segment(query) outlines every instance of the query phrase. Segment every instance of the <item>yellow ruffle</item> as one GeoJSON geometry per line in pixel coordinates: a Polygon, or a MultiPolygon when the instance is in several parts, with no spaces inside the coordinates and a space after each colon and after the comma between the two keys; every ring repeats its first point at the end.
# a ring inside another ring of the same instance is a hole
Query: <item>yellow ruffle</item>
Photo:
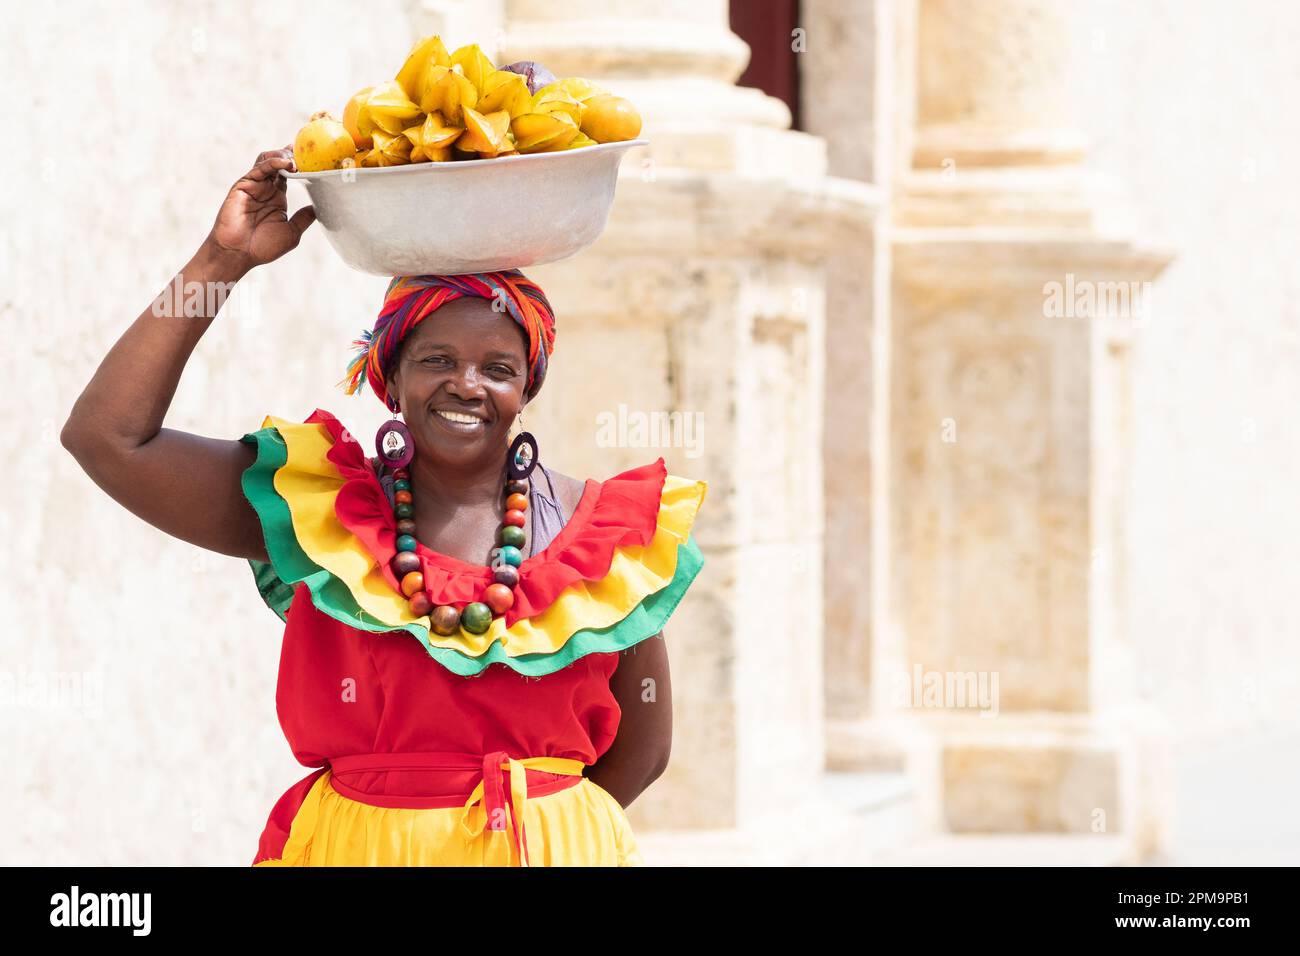
{"type": "MultiPolygon", "coordinates": [[[[507,657],[557,652],[577,630],[610,627],[624,618],[648,596],[667,586],[675,574],[679,546],[685,543],[707,490],[708,483],[667,475],[662,496],[655,534],[649,545],[617,547],[608,574],[599,581],[581,581],[567,587],[543,614],[518,620],[510,629],[499,616],[482,636],[462,631],[446,637],[429,630],[427,639],[432,646],[452,649],[473,657],[481,656],[499,639],[507,657]]],[[[274,476],[275,489],[288,506],[298,544],[310,559],[345,583],[359,606],[367,613],[393,627],[414,623],[427,626],[427,618],[413,615],[406,600],[389,586],[372,555],[337,518],[333,503],[346,481],[326,456],[333,439],[323,424],[295,423],[268,415],[262,427],[275,426],[287,445],[287,462],[274,476]]]]}
{"type": "MultiPolygon", "coordinates": [[[[345,797],[330,786],[328,769],[315,782],[295,816],[281,858],[258,862],[256,866],[516,866],[520,863],[510,830],[484,829],[470,837],[462,826],[463,808],[410,809],[377,807],[345,797]]],[[[584,776],[576,785],[550,794],[526,799],[523,815],[530,866],[640,866],[645,864],[622,806],[605,790],[584,776]]]]}

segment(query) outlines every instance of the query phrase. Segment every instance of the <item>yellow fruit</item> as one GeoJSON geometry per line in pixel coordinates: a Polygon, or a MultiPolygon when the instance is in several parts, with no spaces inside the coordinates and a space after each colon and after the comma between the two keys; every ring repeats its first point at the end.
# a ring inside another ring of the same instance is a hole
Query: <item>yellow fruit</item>
{"type": "Polygon", "coordinates": [[[553,112],[551,113],[533,113],[521,115],[512,121],[511,128],[516,140],[516,147],[520,153],[541,152],[559,148],[568,144],[579,132],[577,125],[566,112],[553,112]]]}
{"type": "Polygon", "coordinates": [[[427,113],[436,111],[441,113],[449,125],[464,126],[463,108],[467,106],[472,108],[477,105],[478,96],[476,88],[465,76],[458,63],[451,68],[430,63],[421,82],[422,95],[418,105],[427,113]]]}
{"type": "Polygon", "coordinates": [[[545,97],[540,93],[533,98],[530,112],[540,114],[561,112],[567,114],[573,121],[575,126],[580,125],[584,114],[581,104],[564,93],[556,91],[545,95],[545,97]]]}
{"type": "Polygon", "coordinates": [[[396,81],[390,81],[374,88],[365,102],[365,107],[371,129],[359,128],[363,135],[372,132],[375,127],[392,135],[396,135],[408,126],[421,121],[421,110],[416,104],[408,99],[401,87],[396,81]]]}
{"type": "Polygon", "coordinates": [[[507,111],[501,110],[485,116],[472,108],[466,108],[464,112],[466,121],[465,133],[455,143],[462,151],[475,152],[482,154],[495,154],[504,148],[508,148],[507,133],[510,127],[510,117],[507,111]]]}
{"type": "Polygon", "coordinates": [[[629,101],[623,98],[606,94],[591,97],[585,101],[580,127],[582,132],[598,143],[620,142],[635,139],[641,130],[641,117],[629,101]]]}
{"type": "Polygon", "coordinates": [[[461,47],[451,54],[450,63],[453,67],[460,66],[464,75],[474,86],[477,92],[481,94],[485,91],[485,81],[495,70],[491,62],[476,43],[461,47]]]}
{"type": "Polygon", "coordinates": [[[413,45],[393,80],[359,90],[345,105],[342,123],[326,113],[314,114],[295,139],[295,162],[304,171],[340,168],[350,159],[355,165],[370,168],[417,162],[444,162],[583,148],[592,145],[635,139],[641,132],[642,119],[630,101],[612,94],[584,77],[557,78],[539,64],[522,62],[498,70],[477,44],[467,44],[449,54],[439,35],[424,36],[413,45]]]}
{"type": "Polygon", "coordinates": [[[400,165],[409,163],[412,144],[409,138],[400,134],[388,134],[382,130],[376,129],[373,134],[375,146],[371,152],[374,159],[374,164],[378,166],[387,166],[400,165]]]}
{"type": "Polygon", "coordinates": [[[580,132],[570,142],[563,146],[559,147],[560,150],[572,149],[581,147],[597,145],[596,141],[593,140],[584,134],[580,132]]]}
{"type": "Polygon", "coordinates": [[[310,172],[339,168],[343,160],[355,157],[356,145],[344,125],[325,111],[314,114],[298,132],[294,144],[294,161],[299,171],[310,172]]]}
{"type": "Polygon", "coordinates": [[[396,81],[402,88],[409,100],[419,103],[421,90],[419,84],[428,64],[432,63],[446,67],[452,64],[443,43],[438,35],[432,35],[416,42],[396,77],[396,81]]]}
{"type": "Polygon", "coordinates": [[[609,93],[583,77],[569,77],[558,81],[552,86],[581,102],[597,95],[604,95],[609,93]]]}
{"type": "Polygon", "coordinates": [[[465,131],[461,128],[447,126],[440,113],[435,111],[427,116],[423,124],[410,127],[403,131],[403,135],[410,140],[412,147],[410,157],[412,163],[427,161],[443,161],[451,159],[450,147],[465,131]]]}
{"type": "Polygon", "coordinates": [[[573,124],[578,125],[582,120],[582,105],[559,87],[558,83],[551,83],[551,86],[544,86],[533,94],[533,100],[528,109],[528,113],[553,113],[558,110],[567,113],[573,118],[573,124]]]}
{"type": "Polygon", "coordinates": [[[375,87],[366,87],[355,94],[346,104],[343,114],[343,124],[353,139],[355,144],[359,148],[369,148],[372,144],[372,139],[368,134],[363,136],[359,129],[358,122],[360,113],[365,107],[365,102],[369,94],[373,91],[375,87]]]}
{"type": "Polygon", "coordinates": [[[525,78],[520,74],[499,70],[492,73],[484,82],[482,92],[475,107],[480,113],[487,114],[505,109],[512,118],[530,111],[531,99],[525,78]]]}

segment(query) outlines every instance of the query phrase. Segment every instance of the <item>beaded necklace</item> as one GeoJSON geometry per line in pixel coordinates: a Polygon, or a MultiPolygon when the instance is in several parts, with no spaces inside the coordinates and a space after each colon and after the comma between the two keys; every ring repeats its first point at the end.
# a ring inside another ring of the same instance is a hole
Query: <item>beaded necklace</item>
{"type": "Polygon", "coordinates": [[[494,581],[485,588],[479,601],[468,603],[462,611],[453,605],[433,605],[424,590],[424,582],[415,534],[414,507],[409,473],[405,467],[393,470],[394,482],[394,510],[397,531],[396,552],[390,564],[413,614],[421,617],[430,616],[432,629],[439,635],[450,636],[462,628],[470,634],[481,635],[489,629],[495,617],[502,615],[514,605],[514,590],[519,580],[519,568],[523,560],[522,548],[526,538],[524,529],[528,507],[528,484],[522,480],[510,479],[505,482],[505,515],[497,536],[499,543],[489,554],[494,581]]]}

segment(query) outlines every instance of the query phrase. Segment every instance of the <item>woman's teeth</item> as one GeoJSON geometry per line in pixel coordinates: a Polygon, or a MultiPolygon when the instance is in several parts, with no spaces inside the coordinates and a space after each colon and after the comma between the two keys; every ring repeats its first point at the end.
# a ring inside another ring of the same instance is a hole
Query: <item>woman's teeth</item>
{"type": "Polygon", "coordinates": [[[476,425],[482,423],[482,419],[472,415],[448,411],[436,410],[436,414],[443,418],[452,422],[476,425]]]}

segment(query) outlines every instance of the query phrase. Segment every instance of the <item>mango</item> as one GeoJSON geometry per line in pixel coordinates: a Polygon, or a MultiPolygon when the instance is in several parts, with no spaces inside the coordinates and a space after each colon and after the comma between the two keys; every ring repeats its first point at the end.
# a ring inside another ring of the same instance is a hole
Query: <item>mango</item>
{"type": "Polygon", "coordinates": [[[347,159],[355,159],[356,145],[343,124],[325,110],[313,115],[296,135],[294,146],[294,161],[299,171],[310,172],[341,168],[341,163],[347,159]]]}
{"type": "Polygon", "coordinates": [[[623,98],[607,94],[592,96],[584,102],[584,109],[580,124],[581,131],[598,143],[610,143],[635,139],[641,131],[641,117],[629,101],[623,98]]]}

